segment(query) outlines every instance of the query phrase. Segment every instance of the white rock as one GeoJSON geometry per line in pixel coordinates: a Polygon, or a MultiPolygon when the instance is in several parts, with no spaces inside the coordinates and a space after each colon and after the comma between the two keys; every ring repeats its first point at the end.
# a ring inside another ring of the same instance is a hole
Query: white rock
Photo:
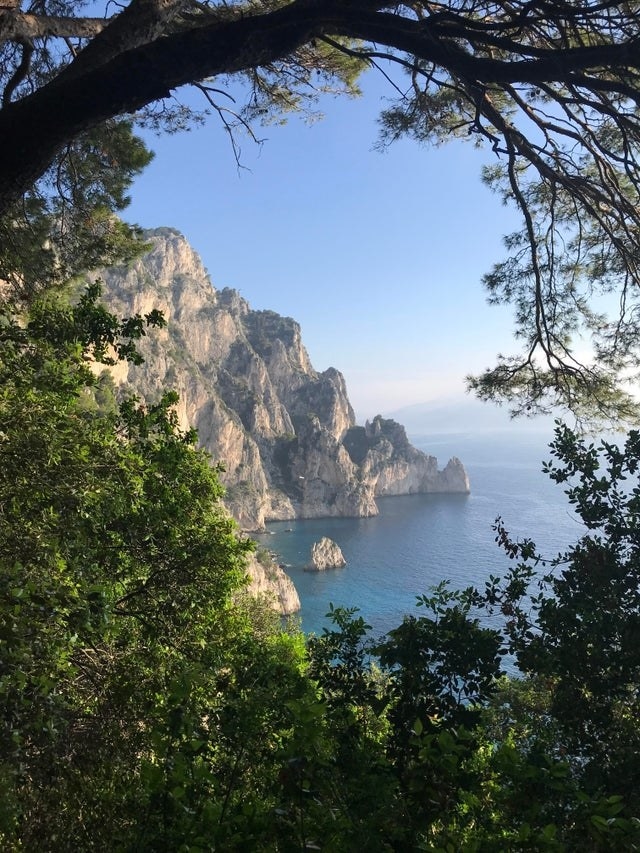
{"type": "Polygon", "coordinates": [[[306,568],[310,571],[321,571],[330,568],[338,568],[346,565],[346,561],[339,546],[333,541],[327,537],[323,537],[322,539],[313,544],[312,548],[310,561],[306,568]]]}
{"type": "Polygon", "coordinates": [[[250,580],[246,590],[253,596],[266,598],[269,604],[282,615],[289,615],[299,611],[301,606],[299,597],[292,580],[276,562],[266,567],[257,559],[255,555],[251,555],[247,567],[247,573],[250,580]]]}
{"type": "Polygon", "coordinates": [[[152,403],[164,389],[175,389],[180,398],[175,410],[182,428],[196,427],[200,443],[222,467],[220,478],[227,491],[225,503],[244,531],[263,530],[267,521],[297,518],[362,517],[377,515],[376,496],[431,492],[469,492],[469,484],[462,464],[455,459],[441,472],[436,459],[412,447],[401,424],[378,416],[364,427],[357,427],[343,376],[332,367],[321,373],[313,369],[301,339],[299,324],[272,311],[254,311],[235,290],[214,288],[199,258],[182,235],[167,227],[145,234],[151,247],[149,253],[127,264],[95,274],[104,280],[104,302],[120,317],[160,309],[168,322],[166,329],[150,331],[138,344],[146,363],[139,367],[121,361],[112,371],[116,384],[152,403]]]}

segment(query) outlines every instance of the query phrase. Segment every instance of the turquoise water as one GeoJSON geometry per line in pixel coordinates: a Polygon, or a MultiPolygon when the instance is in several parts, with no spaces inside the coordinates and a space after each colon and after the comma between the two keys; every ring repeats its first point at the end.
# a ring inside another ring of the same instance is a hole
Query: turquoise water
{"type": "Polygon", "coordinates": [[[415,610],[415,598],[446,577],[455,587],[481,583],[487,575],[504,573],[509,561],[495,544],[492,523],[499,514],[511,535],[518,538],[531,537],[546,556],[551,556],[578,539],[584,530],[571,511],[563,490],[541,472],[542,460],[551,458],[547,448],[548,437],[535,434],[514,436],[508,433],[481,437],[467,435],[411,436],[414,445],[438,457],[441,467],[452,454],[460,457],[468,470],[472,490],[470,495],[418,495],[379,499],[380,515],[365,519],[320,519],[270,523],[267,534],[256,538],[281,557],[298,590],[302,605],[301,618],[303,631],[319,633],[328,623],[325,617],[330,604],[358,607],[377,635],[396,626],[404,614],[415,610]],[[323,536],[331,537],[341,548],[347,562],[346,568],[313,573],[304,571],[313,543],[323,536]]]}

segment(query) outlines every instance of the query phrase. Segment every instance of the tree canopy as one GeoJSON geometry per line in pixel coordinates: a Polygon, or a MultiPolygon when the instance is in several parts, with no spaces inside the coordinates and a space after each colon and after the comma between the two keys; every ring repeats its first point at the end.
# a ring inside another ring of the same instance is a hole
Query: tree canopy
{"type": "MultiPolygon", "coordinates": [[[[200,87],[205,105],[230,123],[223,96],[232,76],[245,80],[248,99],[236,118],[244,124],[279,110],[297,109],[324,87],[354,91],[359,71],[372,65],[402,70],[394,79],[397,101],[381,114],[383,138],[390,141],[403,133],[436,145],[457,136],[488,149],[487,181],[521,212],[522,229],[506,238],[508,257],[486,276],[490,301],[512,303],[523,351],[470,380],[480,397],[507,399],[518,412],[533,412],[559,403],[584,416],[634,418],[638,409],[622,387],[638,370],[639,137],[640,17],[634,4],[606,2],[428,2],[386,3],[373,0],[247,0],[236,2],[196,2],[192,0],[134,0],[124,7],[107,6],[103,17],[80,17],[80,3],[48,0],[27,7],[10,3],[0,11],[2,109],[0,113],[0,209],[12,224],[14,243],[19,217],[42,211],[43,197],[69,198],[78,209],[80,196],[103,193],[99,182],[122,157],[129,176],[143,165],[141,151],[131,160],[131,149],[114,141],[115,128],[134,120],[175,128],[187,119],[170,94],[185,83],[200,87]],[[74,168],[90,151],[92,159],[92,184],[78,188],[74,168]],[[582,362],[576,353],[588,340],[594,357],[582,362]]],[[[112,197],[121,208],[126,199],[112,186],[112,197]]]]}

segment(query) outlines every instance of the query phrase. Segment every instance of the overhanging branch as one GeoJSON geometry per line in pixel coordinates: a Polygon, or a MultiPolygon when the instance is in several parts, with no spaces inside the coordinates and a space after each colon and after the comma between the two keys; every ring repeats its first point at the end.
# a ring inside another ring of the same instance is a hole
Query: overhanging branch
{"type": "Polygon", "coordinates": [[[110,35],[121,29],[128,10],[117,17],[61,75],[18,103],[9,104],[0,114],[0,211],[13,202],[43,173],[60,148],[85,130],[115,116],[132,113],[157,100],[167,97],[174,88],[220,74],[231,74],[262,67],[288,56],[315,38],[326,36],[356,38],[367,44],[380,44],[404,54],[404,62],[416,60],[438,66],[454,78],[485,83],[576,83],[592,90],[604,87],[639,101],[638,89],[628,84],[622,71],[629,69],[640,75],[640,38],[636,35],[621,43],[580,46],[560,50],[555,46],[531,48],[525,36],[519,41],[511,34],[512,58],[493,58],[464,48],[447,34],[447,20],[413,19],[379,10],[387,4],[362,0],[296,0],[274,11],[195,26],[158,38],[152,23],[181,7],[179,0],[134,0],[129,8],[137,12],[136,47],[127,50],[127,42],[112,41],[110,35]],[[151,31],[144,31],[143,23],[148,6],[151,31]],[[95,60],[100,44],[109,48],[95,60]]]}
{"type": "Polygon", "coordinates": [[[12,10],[0,10],[0,44],[11,41],[21,43],[25,41],[30,42],[48,37],[71,38],[92,38],[106,28],[110,23],[109,19],[87,17],[81,18],[30,14],[11,9],[12,10]]]}

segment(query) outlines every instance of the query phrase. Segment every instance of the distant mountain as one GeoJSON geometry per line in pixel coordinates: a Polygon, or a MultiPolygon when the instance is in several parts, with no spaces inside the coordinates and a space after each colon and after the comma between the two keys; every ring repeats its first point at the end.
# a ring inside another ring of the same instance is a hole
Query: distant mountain
{"type": "Polygon", "coordinates": [[[310,363],[297,322],[270,311],[254,311],[234,289],[215,290],[197,254],[177,231],[165,227],[146,234],[151,251],[128,265],[103,270],[95,275],[104,281],[104,301],[117,315],[145,314],[155,308],[163,311],[168,326],[147,336],[139,346],[146,363],[140,367],[121,362],[111,372],[117,385],[151,402],[165,389],[176,389],[180,395],[178,415],[182,425],[196,427],[202,444],[223,467],[221,478],[227,490],[226,501],[230,511],[245,530],[262,529],[267,520],[337,516],[364,516],[377,514],[376,496],[420,492],[469,491],[468,479],[461,463],[455,458],[440,472],[435,459],[411,446],[402,425],[379,416],[364,426],[357,426],[342,374],[331,368],[319,374],[310,363]]]}
{"type": "Polygon", "coordinates": [[[533,418],[510,418],[508,410],[494,404],[484,403],[472,398],[462,397],[449,400],[438,400],[404,407],[390,412],[388,416],[403,423],[409,435],[450,434],[472,434],[507,432],[511,434],[538,433],[550,435],[553,429],[554,418],[550,416],[540,416],[533,418]]]}

